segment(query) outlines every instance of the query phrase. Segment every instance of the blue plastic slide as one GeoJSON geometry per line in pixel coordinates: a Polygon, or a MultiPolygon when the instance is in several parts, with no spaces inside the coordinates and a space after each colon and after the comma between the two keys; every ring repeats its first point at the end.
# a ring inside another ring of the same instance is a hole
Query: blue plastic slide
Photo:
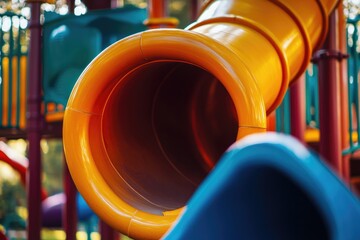
{"type": "Polygon", "coordinates": [[[224,155],[218,165],[199,188],[191,199],[185,212],[170,232],[166,235],[164,239],[248,239],[253,240],[264,239],[268,240],[321,239],[360,239],[360,205],[358,200],[328,167],[296,140],[288,136],[268,133],[249,136],[233,145],[224,155]]]}

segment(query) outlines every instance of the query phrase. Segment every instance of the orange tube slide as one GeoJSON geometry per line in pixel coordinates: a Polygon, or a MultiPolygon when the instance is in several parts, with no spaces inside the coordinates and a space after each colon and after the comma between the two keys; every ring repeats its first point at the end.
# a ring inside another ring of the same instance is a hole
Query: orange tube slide
{"type": "Polygon", "coordinates": [[[126,38],[109,47],[92,61],[80,77],[69,99],[64,118],[64,146],[70,172],[79,190],[93,210],[108,224],[133,238],[159,239],[174,222],[192,194],[230,144],[246,135],[266,131],[266,115],[279,105],[292,79],[296,79],[305,69],[315,48],[321,45],[326,33],[328,15],[336,5],[336,0],[276,0],[226,0],[206,2],[198,21],[184,30],[167,29],[146,31],[126,38]]]}

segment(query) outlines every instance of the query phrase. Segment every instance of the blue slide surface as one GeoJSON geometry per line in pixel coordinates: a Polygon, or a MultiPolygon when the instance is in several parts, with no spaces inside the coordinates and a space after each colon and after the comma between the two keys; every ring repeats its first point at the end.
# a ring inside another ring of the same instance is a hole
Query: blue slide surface
{"type": "Polygon", "coordinates": [[[292,137],[273,133],[252,135],[234,144],[223,156],[219,163],[199,188],[189,202],[186,210],[170,231],[165,235],[164,239],[277,239],[360,239],[360,205],[358,200],[329,168],[318,158],[292,137]]]}

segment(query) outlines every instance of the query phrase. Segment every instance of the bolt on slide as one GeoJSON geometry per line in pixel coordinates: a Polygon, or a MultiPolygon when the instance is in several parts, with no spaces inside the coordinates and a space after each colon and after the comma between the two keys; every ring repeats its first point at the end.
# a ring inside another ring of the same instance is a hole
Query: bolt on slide
{"type": "Polygon", "coordinates": [[[334,0],[218,0],[210,0],[205,4],[197,21],[184,30],[168,29],[149,30],[128,37],[114,44],[105,50],[90,63],[78,80],[69,99],[64,118],[64,147],[69,168],[76,185],[90,206],[104,221],[124,234],[134,238],[160,238],[174,222],[193,193],[215,165],[220,157],[231,144],[247,135],[266,131],[266,114],[271,112],[280,104],[290,82],[296,79],[305,70],[313,51],[321,45],[326,35],[329,15],[338,2],[334,0]]]}

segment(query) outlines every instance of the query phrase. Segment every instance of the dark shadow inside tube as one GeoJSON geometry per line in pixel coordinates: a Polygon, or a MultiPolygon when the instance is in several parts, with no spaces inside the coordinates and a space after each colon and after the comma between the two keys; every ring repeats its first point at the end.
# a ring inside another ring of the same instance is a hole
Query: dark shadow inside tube
{"type": "Polygon", "coordinates": [[[108,155],[109,160],[118,174],[118,179],[106,179],[117,194],[130,205],[147,212],[158,214],[184,206],[192,194],[216,163],[222,154],[236,139],[238,127],[238,121],[234,105],[228,93],[219,80],[210,73],[199,67],[187,63],[168,61],[157,61],[140,66],[121,79],[110,95],[103,113],[102,122],[103,143],[108,155]]]}

